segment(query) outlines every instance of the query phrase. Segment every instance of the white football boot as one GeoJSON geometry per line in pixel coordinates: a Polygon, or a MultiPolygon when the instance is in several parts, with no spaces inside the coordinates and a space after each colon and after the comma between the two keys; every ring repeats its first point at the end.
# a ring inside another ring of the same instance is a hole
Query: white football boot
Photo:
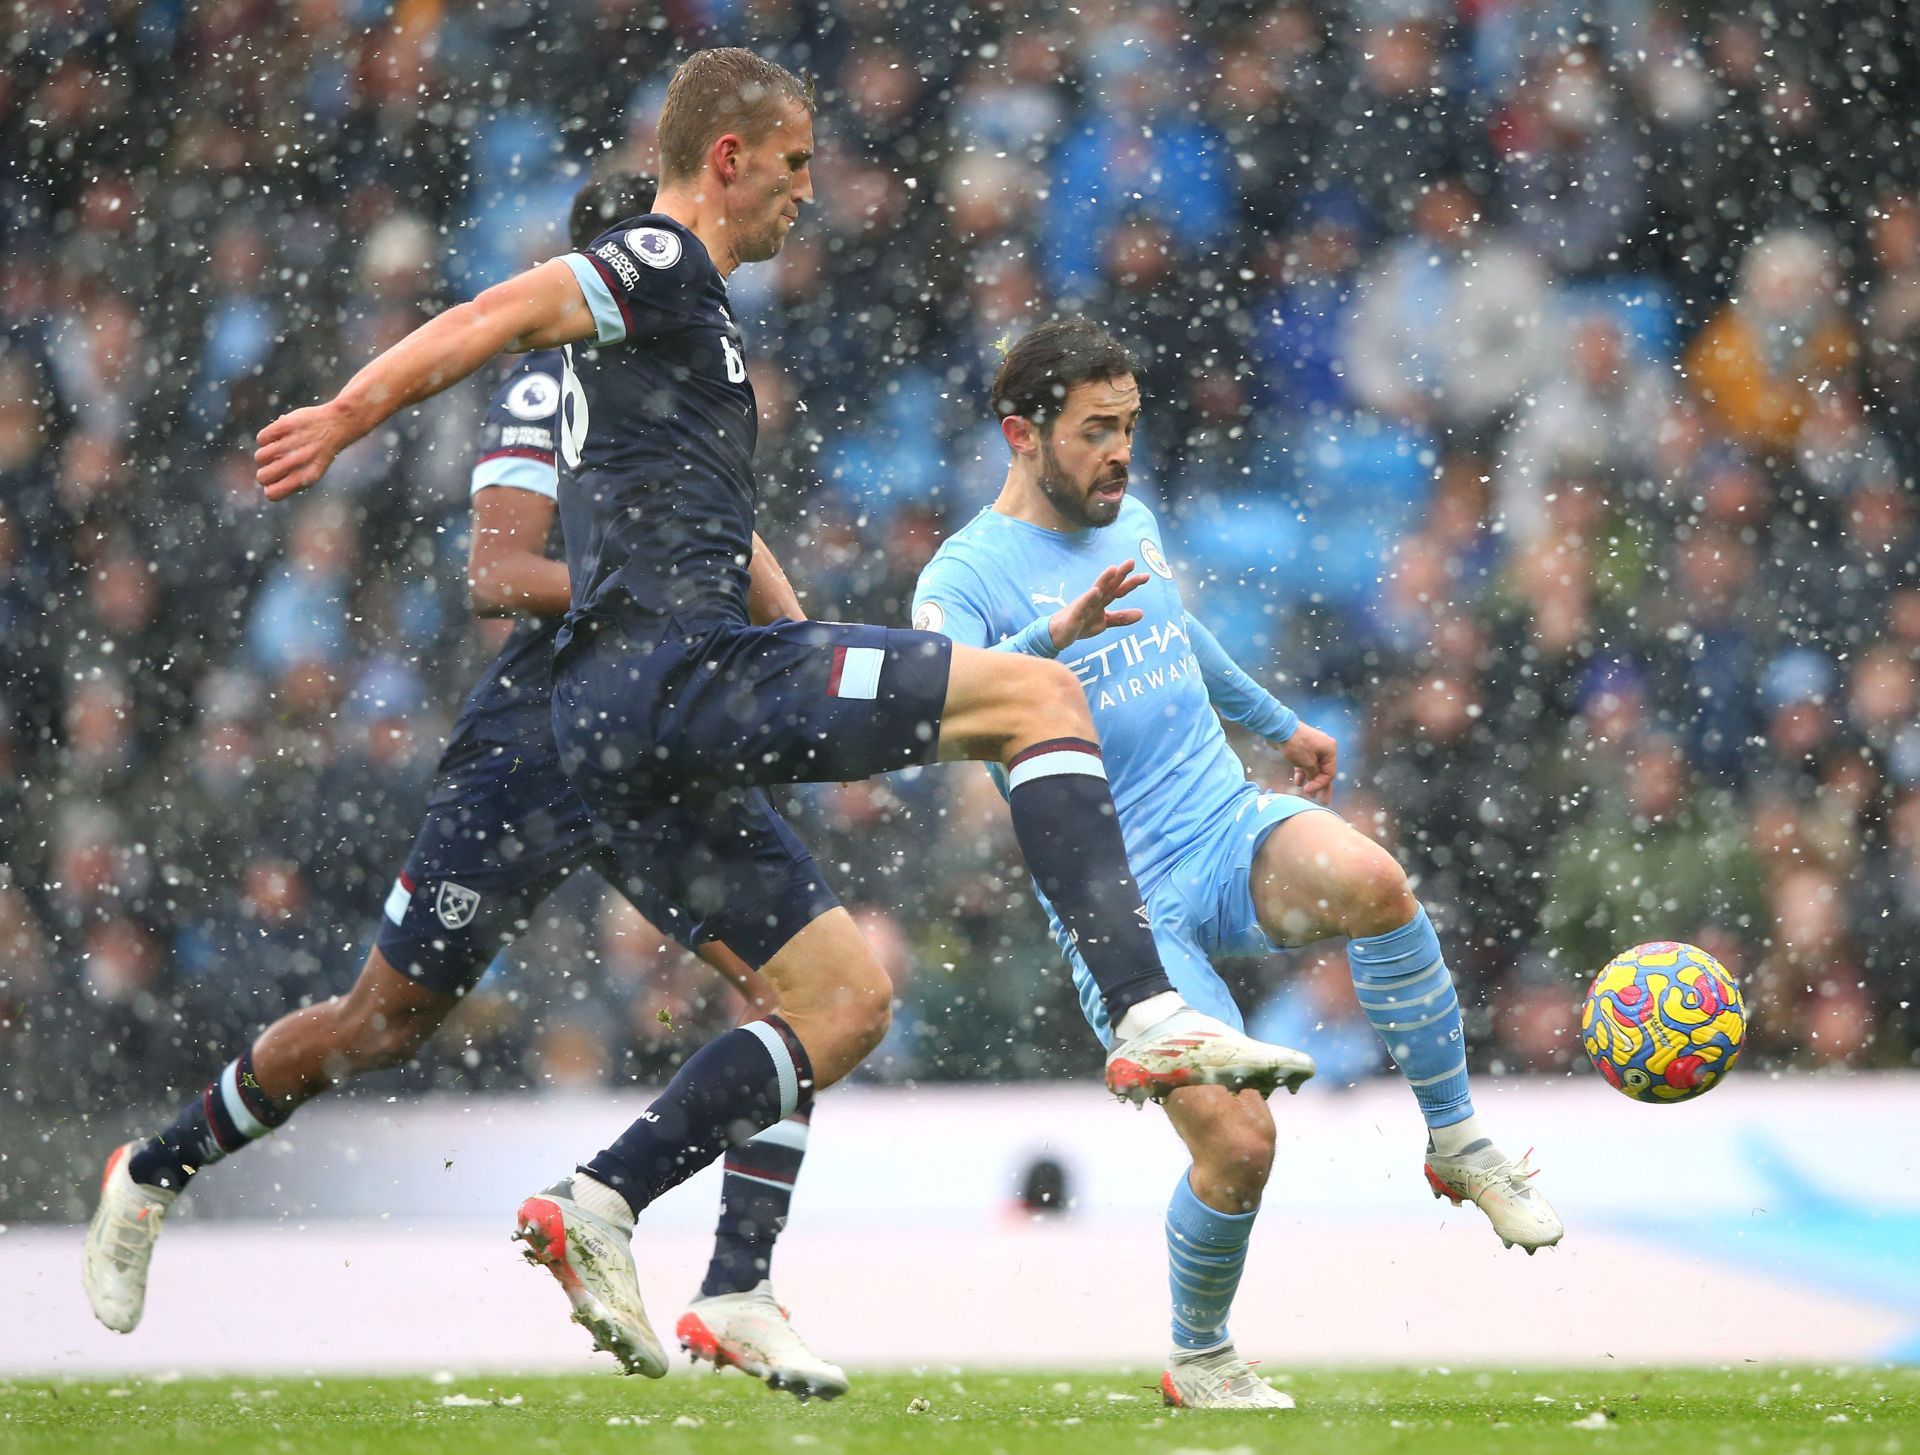
{"type": "Polygon", "coordinates": [[[617,1193],[581,1175],[567,1177],[521,1203],[515,1238],[525,1244],[524,1256],[532,1263],[547,1267],[565,1291],[574,1311],[572,1318],[592,1334],[596,1348],[615,1354],[625,1373],[660,1378],[668,1371],[668,1356],[645,1314],[631,1249],[632,1221],[617,1193]],[[594,1200],[599,1211],[583,1206],[582,1198],[594,1200]]]}
{"type": "Polygon", "coordinates": [[[1506,1247],[1520,1246],[1531,1256],[1538,1248],[1558,1244],[1564,1233],[1563,1225],[1548,1200],[1531,1184],[1538,1171],[1530,1167],[1531,1150],[1516,1161],[1506,1157],[1489,1140],[1481,1139],[1458,1154],[1444,1155],[1430,1149],[1426,1155],[1425,1174],[1436,1198],[1446,1197],[1455,1205],[1471,1200],[1487,1217],[1506,1247]]]}
{"type": "Polygon", "coordinates": [[[1268,1386],[1230,1344],[1215,1350],[1193,1356],[1175,1356],[1160,1382],[1165,1405],[1173,1407],[1191,1408],[1292,1410],[1296,1405],[1291,1395],[1268,1386]]]}
{"type": "Polygon", "coordinates": [[[1266,1096],[1282,1086],[1293,1093],[1316,1073],[1313,1058],[1300,1051],[1256,1041],[1220,1021],[1186,1006],[1114,1048],[1105,1064],[1105,1082],[1112,1095],[1138,1104],[1160,1099],[1186,1086],[1217,1085],[1233,1090],[1254,1089],[1266,1096]]]}
{"type": "Polygon", "coordinates": [[[769,1281],[763,1280],[752,1290],[701,1298],[693,1302],[677,1324],[678,1339],[694,1361],[709,1360],[719,1369],[730,1366],[766,1383],[770,1389],[790,1391],[802,1400],[816,1397],[828,1401],[846,1392],[849,1382],[843,1369],[814,1355],[793,1327],[786,1309],[774,1299],[769,1281]]]}
{"type": "Polygon", "coordinates": [[[135,1183],[128,1172],[127,1161],[139,1143],[130,1142],[115,1149],[106,1163],[99,1202],[88,1227],[83,1253],[83,1281],[93,1312],[100,1322],[115,1332],[130,1333],[142,1318],[150,1260],[165,1217],[179,1193],[135,1183]]]}

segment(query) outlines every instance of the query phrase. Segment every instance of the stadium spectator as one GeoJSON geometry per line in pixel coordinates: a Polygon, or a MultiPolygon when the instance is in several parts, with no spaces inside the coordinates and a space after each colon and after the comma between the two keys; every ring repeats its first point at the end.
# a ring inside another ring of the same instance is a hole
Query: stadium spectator
{"type": "Polygon", "coordinates": [[[1795,444],[1821,390],[1844,382],[1853,366],[1856,349],[1853,330],[1835,300],[1836,281],[1826,245],[1810,231],[1778,230],[1762,236],[1746,254],[1740,270],[1740,292],[1707,322],[1688,349],[1685,363],[1691,384],[1717,426],[1735,442],[1759,449],[1790,450],[1795,444]]]}
{"type": "Polygon", "coordinates": [[[1360,278],[1345,358],[1355,394],[1367,407],[1411,426],[1456,435],[1467,448],[1485,442],[1534,381],[1547,358],[1552,285],[1535,260],[1498,229],[1487,224],[1472,194],[1457,175],[1414,188],[1408,207],[1413,223],[1411,235],[1392,245],[1360,278]]]}

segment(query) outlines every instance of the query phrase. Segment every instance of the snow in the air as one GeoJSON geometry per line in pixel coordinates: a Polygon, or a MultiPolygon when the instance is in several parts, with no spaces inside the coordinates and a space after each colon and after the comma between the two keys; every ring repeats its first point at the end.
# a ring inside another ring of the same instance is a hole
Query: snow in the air
{"type": "MultiPolygon", "coordinates": [[[[101,1139],[42,1133],[190,1095],[265,1020],[351,982],[411,839],[444,734],[502,630],[468,613],[464,572],[472,443],[493,376],[482,374],[361,443],[312,494],[269,508],[252,479],[253,434],[283,409],[318,400],[428,314],[561,247],[558,222],[588,174],[652,166],[650,125],[674,60],[700,43],[745,43],[819,78],[817,196],[780,259],[741,271],[731,287],[761,408],[761,527],[817,616],[905,625],[917,569],[998,488],[1006,457],[984,397],[1003,340],[1062,310],[1118,328],[1146,363],[1134,489],[1163,513],[1188,603],[1248,669],[1342,746],[1339,811],[1397,852],[1441,928],[1477,1067],[1559,1073],[1580,1065],[1573,1007],[1597,967],[1636,940],[1687,939],[1714,951],[1748,988],[1752,1068],[1908,1065],[1920,968],[1920,400],[1920,87],[1905,5],[1518,0],[983,5],[356,0],[5,0],[0,13],[0,931],[0,1211],[63,1213],[101,1139]]],[[[861,1075],[884,1080],[1088,1076],[1100,1064],[985,772],[950,768],[778,795],[897,981],[895,1031],[861,1075]]],[[[368,1091],[651,1083],[735,1015],[713,977],[585,875],[560,891],[413,1069],[385,1073],[368,1091]]],[[[1313,1048],[1330,1087],[1387,1070],[1335,945],[1238,963],[1252,1029],[1313,1048]]],[[[1236,734],[1252,773],[1284,786],[1279,756],[1236,734]]]]}

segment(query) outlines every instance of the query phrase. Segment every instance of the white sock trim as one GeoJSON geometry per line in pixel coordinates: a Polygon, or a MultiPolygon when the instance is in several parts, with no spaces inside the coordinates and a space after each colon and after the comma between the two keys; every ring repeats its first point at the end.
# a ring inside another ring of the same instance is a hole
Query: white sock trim
{"type": "Polygon", "coordinates": [[[586,1173],[576,1173],[573,1178],[573,1200],[588,1211],[629,1232],[634,1224],[633,1210],[624,1197],[611,1187],[586,1173]]]}
{"type": "Polygon", "coordinates": [[[1008,793],[1031,781],[1052,776],[1073,775],[1091,776],[1106,781],[1108,776],[1101,756],[1091,749],[1076,746],[1051,749],[1020,760],[1008,772],[1008,793]]]}
{"type": "Polygon", "coordinates": [[[775,1028],[763,1020],[754,1020],[742,1028],[752,1034],[765,1045],[776,1072],[782,1120],[791,1115],[798,1107],[799,1089],[797,1069],[783,1038],[775,1028]]]}
{"type": "Polygon", "coordinates": [[[747,1145],[775,1146],[804,1153],[807,1149],[809,1128],[807,1123],[795,1119],[790,1116],[755,1135],[747,1145]]]}
{"type": "Polygon", "coordinates": [[[1115,1031],[1117,1041],[1126,1042],[1163,1020],[1187,1007],[1178,991],[1170,990],[1150,997],[1131,1006],[1124,1014],[1115,1031]]]}
{"type": "Polygon", "coordinates": [[[1476,1114],[1470,1114],[1467,1118],[1446,1126],[1429,1128],[1428,1134],[1436,1153],[1445,1156],[1456,1155],[1474,1142],[1486,1138],[1486,1133],[1482,1130],[1476,1114]]]}
{"type": "Polygon", "coordinates": [[[227,1065],[220,1078],[219,1084],[221,1097],[224,1107],[242,1136],[248,1140],[258,1139],[271,1130],[250,1112],[241,1095],[238,1083],[238,1059],[227,1065]]]}

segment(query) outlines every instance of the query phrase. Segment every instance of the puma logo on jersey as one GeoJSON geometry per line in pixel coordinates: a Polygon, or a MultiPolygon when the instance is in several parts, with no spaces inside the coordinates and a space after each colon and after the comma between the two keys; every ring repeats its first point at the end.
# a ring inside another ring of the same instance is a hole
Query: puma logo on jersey
{"type": "Polygon", "coordinates": [[[1032,604],[1036,606],[1054,605],[1062,609],[1066,607],[1067,601],[1064,595],[1065,587],[1065,582],[1061,581],[1057,588],[1058,594],[1051,594],[1040,592],[1030,592],[1032,604]]]}

